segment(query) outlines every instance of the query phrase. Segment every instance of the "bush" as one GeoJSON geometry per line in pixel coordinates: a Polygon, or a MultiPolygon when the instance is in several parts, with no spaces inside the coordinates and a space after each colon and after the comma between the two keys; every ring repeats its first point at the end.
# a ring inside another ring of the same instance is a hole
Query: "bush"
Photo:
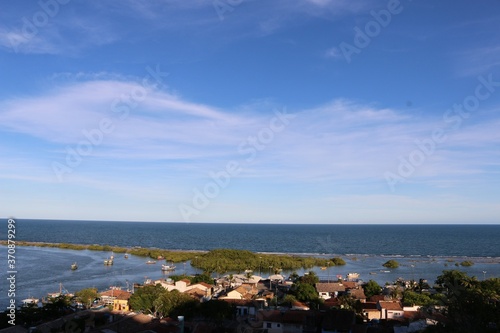
{"type": "Polygon", "coordinates": [[[336,258],[332,258],[331,260],[335,266],[339,266],[346,265],[346,263],[343,259],[339,257],[334,257],[336,258]]]}
{"type": "Polygon", "coordinates": [[[397,261],[393,260],[390,260],[383,264],[384,267],[389,268],[397,268],[399,267],[399,263],[397,261]]]}
{"type": "Polygon", "coordinates": [[[471,261],[463,261],[459,264],[464,267],[469,267],[475,264],[471,261]]]}

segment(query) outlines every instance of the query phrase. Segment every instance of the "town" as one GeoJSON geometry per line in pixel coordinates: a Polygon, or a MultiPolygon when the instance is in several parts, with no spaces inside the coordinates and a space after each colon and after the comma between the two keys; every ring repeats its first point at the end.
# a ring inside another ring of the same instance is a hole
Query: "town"
{"type": "Polygon", "coordinates": [[[184,275],[172,275],[156,280],[147,279],[141,284],[134,284],[127,290],[116,286],[99,293],[95,288],[88,288],[77,292],[73,295],[63,292],[51,294],[47,302],[41,307],[26,300],[25,304],[17,310],[17,326],[4,329],[0,332],[158,332],[206,333],[213,332],[244,333],[348,333],[458,332],[456,324],[469,326],[468,332],[499,332],[500,279],[496,278],[480,281],[457,270],[444,271],[435,282],[406,280],[400,279],[382,286],[371,280],[363,282],[358,274],[354,273],[325,280],[312,271],[300,276],[294,272],[286,278],[277,270],[266,276],[257,275],[251,270],[246,270],[240,274],[228,274],[213,278],[210,274],[184,275]]]}

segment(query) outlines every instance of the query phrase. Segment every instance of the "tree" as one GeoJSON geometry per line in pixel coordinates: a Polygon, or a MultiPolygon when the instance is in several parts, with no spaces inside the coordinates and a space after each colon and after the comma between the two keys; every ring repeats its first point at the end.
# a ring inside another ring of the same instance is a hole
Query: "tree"
{"type": "Polygon", "coordinates": [[[218,300],[212,300],[207,302],[201,303],[199,307],[199,313],[205,318],[214,322],[218,325],[222,325],[223,321],[226,319],[231,319],[234,313],[232,306],[228,303],[224,301],[218,300]]]}
{"type": "Polygon", "coordinates": [[[161,318],[171,316],[174,311],[178,308],[182,306],[186,303],[192,302],[193,300],[189,295],[181,293],[177,290],[168,291],[166,290],[160,294],[153,303],[154,307],[155,307],[156,311],[161,318]]]}
{"type": "Polygon", "coordinates": [[[307,274],[306,274],[299,279],[300,283],[303,284],[308,284],[313,286],[320,281],[319,280],[319,279],[315,272],[311,271],[307,274]]]}
{"type": "Polygon", "coordinates": [[[428,306],[434,304],[436,304],[436,301],[432,300],[428,295],[415,292],[413,291],[407,290],[403,292],[403,303],[410,306],[416,306],[414,305],[424,306],[428,306]]]}
{"type": "Polygon", "coordinates": [[[314,300],[318,298],[319,297],[314,286],[310,284],[300,282],[302,283],[298,283],[295,289],[294,293],[296,297],[298,300],[306,302],[314,300]]]}
{"type": "Polygon", "coordinates": [[[496,279],[491,279],[479,282],[475,277],[469,277],[465,273],[455,270],[443,271],[442,275],[438,276],[436,282],[442,289],[445,294],[443,302],[447,310],[445,313],[449,322],[441,331],[444,332],[455,332],[459,333],[466,332],[476,333],[483,332],[499,332],[494,327],[500,327],[500,307],[498,299],[500,298],[500,280],[496,279]]]}
{"type": "Polygon", "coordinates": [[[154,286],[150,285],[145,286],[136,290],[134,294],[130,297],[129,302],[131,308],[137,311],[142,311],[148,314],[156,315],[156,301],[160,295],[167,291],[159,284],[154,286]]]}
{"type": "Polygon", "coordinates": [[[282,303],[283,304],[291,307],[297,300],[296,297],[290,294],[288,294],[283,298],[282,303]]]}
{"type": "Polygon", "coordinates": [[[94,300],[99,297],[99,296],[98,292],[96,288],[87,288],[76,292],[75,295],[79,301],[89,308],[94,300]]]}
{"type": "Polygon", "coordinates": [[[290,276],[290,280],[294,283],[299,280],[300,276],[296,273],[298,272],[293,271],[291,275],[290,276]]]}
{"type": "Polygon", "coordinates": [[[370,298],[371,296],[378,295],[382,292],[382,288],[381,287],[377,282],[373,280],[369,280],[366,284],[363,285],[364,292],[367,298],[370,298]]]}
{"type": "Polygon", "coordinates": [[[383,264],[384,267],[391,268],[397,268],[399,267],[399,263],[395,260],[390,260],[383,264]]]}

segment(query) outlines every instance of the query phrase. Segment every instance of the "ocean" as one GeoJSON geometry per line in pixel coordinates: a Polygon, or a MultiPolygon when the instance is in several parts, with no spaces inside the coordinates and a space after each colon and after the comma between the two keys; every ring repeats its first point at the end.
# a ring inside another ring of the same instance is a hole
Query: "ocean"
{"type": "MultiPolygon", "coordinates": [[[[313,269],[324,280],[352,272],[358,272],[363,280],[373,279],[381,284],[393,281],[399,277],[410,279],[426,278],[431,282],[445,269],[459,269],[479,278],[500,277],[500,225],[385,225],[245,224],[177,223],[35,220],[18,219],[16,223],[16,240],[44,242],[86,244],[103,244],[127,247],[137,246],[181,250],[209,250],[217,248],[245,249],[256,252],[302,254],[328,257],[341,256],[348,263],[344,266],[332,267],[326,272],[318,267],[313,269]],[[395,258],[402,265],[395,270],[387,270],[381,265],[390,258],[395,258]],[[453,263],[471,259],[475,264],[470,267],[456,267],[453,263]]],[[[165,276],[160,269],[160,265],[145,265],[146,258],[130,256],[128,260],[118,255],[113,266],[104,266],[102,261],[110,254],[93,251],[80,251],[34,247],[17,247],[16,252],[17,275],[16,288],[16,302],[31,296],[39,298],[58,290],[61,284],[71,293],[90,286],[103,290],[114,284],[127,289],[135,282],[142,283],[145,278],[157,279],[165,276]],[[68,268],[75,260],[79,266],[78,270],[72,271],[68,268]]],[[[187,262],[178,264],[176,274],[191,274],[200,273],[187,262]]],[[[0,284],[0,307],[6,307],[8,286],[5,281],[0,284]]],[[[7,260],[7,247],[0,246],[1,256],[7,260]]],[[[5,219],[2,230],[7,230],[5,219]]],[[[269,272],[259,272],[265,277],[269,272]]],[[[1,231],[3,240],[6,233],[1,231]]]]}

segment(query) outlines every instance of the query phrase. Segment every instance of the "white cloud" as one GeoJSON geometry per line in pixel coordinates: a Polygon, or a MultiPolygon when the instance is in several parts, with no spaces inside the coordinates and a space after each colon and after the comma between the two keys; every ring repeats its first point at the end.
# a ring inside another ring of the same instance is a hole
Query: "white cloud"
{"type": "MultiPolygon", "coordinates": [[[[130,107],[127,117],[120,119],[120,113],[113,112],[113,102],[141,88],[139,83],[107,73],[87,74],[80,73],[75,80],[35,96],[7,100],[0,103],[0,131],[15,139],[4,142],[0,147],[4,159],[1,166],[3,183],[10,180],[38,184],[58,183],[51,166],[54,161],[64,163],[68,147],[73,147],[86,138],[82,131],[96,129],[103,118],[111,119],[115,127],[66,179],[63,185],[73,189],[87,188],[97,195],[119,196],[126,192],[128,200],[135,195],[143,204],[160,197],[171,204],[176,198],[189,200],[192,188],[206,184],[209,173],[223,170],[228,161],[238,161],[243,169],[232,182],[231,190],[236,202],[215,204],[210,214],[223,215],[219,209],[237,210],[246,191],[262,188],[263,196],[267,195],[265,189],[298,186],[304,191],[313,191],[312,202],[328,193],[334,205],[347,216],[346,207],[365,204],[371,216],[397,216],[383,213],[385,209],[395,209],[397,203],[415,213],[433,203],[413,196],[395,197],[380,193],[390,193],[383,176],[386,171],[396,171],[400,159],[418,148],[414,141],[428,139],[435,127],[435,119],[415,118],[396,110],[339,99],[318,107],[292,112],[296,116],[267,143],[248,161],[249,154],[239,152],[240,145],[248,143],[248,137],[257,137],[263,129],[268,129],[275,110],[272,104],[263,103],[228,109],[193,102],[167,92],[149,89],[145,99],[130,107]],[[378,194],[364,198],[353,198],[352,194],[361,192],[378,194]],[[37,145],[30,149],[29,141],[36,141],[37,145]],[[134,193],[134,186],[142,189],[134,193]],[[385,199],[392,204],[381,204],[385,199]]],[[[474,123],[449,134],[449,138],[434,151],[399,190],[404,192],[461,191],[472,184],[487,183],[498,165],[499,157],[496,148],[500,142],[497,119],[492,115],[487,119],[477,118],[474,123]]],[[[319,209],[324,203],[303,206],[306,211],[319,209]]],[[[298,200],[302,193],[288,192],[291,201],[298,200]]],[[[424,219],[431,216],[420,213],[414,216],[424,219]]],[[[442,219],[452,216],[442,209],[442,219]]],[[[352,216],[353,221],[361,219],[360,213],[352,216]]],[[[445,207],[452,207],[451,201],[445,207]]]]}

